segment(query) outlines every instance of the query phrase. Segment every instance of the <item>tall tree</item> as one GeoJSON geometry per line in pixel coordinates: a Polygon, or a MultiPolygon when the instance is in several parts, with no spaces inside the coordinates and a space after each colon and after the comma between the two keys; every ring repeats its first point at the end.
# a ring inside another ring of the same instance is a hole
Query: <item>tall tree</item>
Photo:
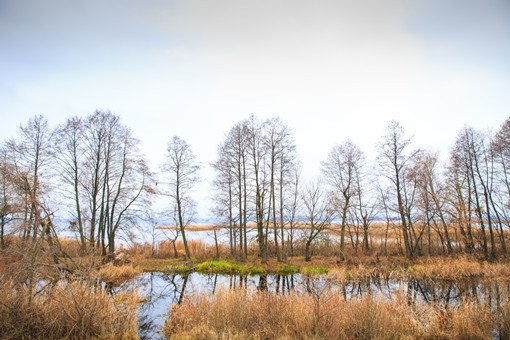
{"type": "Polygon", "coordinates": [[[41,232],[42,221],[46,217],[42,208],[45,193],[49,190],[49,181],[46,181],[50,172],[53,152],[52,136],[53,132],[50,128],[47,120],[44,116],[40,115],[31,118],[26,126],[21,125],[18,138],[10,140],[7,145],[10,153],[13,167],[13,179],[25,203],[24,231],[23,238],[29,238],[31,233],[34,240],[41,232]]]}
{"type": "MultiPolygon", "coordinates": [[[[227,143],[221,143],[218,148],[218,159],[211,164],[217,175],[213,181],[215,206],[213,212],[217,217],[221,218],[224,224],[228,227],[230,251],[231,255],[236,255],[235,234],[235,221],[234,217],[235,211],[235,199],[234,194],[235,179],[233,161],[230,155],[229,148],[227,143]]],[[[241,207],[239,214],[241,222],[242,212],[241,207]]],[[[242,191],[239,199],[240,201],[242,198],[242,191]]]]}
{"type": "Polygon", "coordinates": [[[74,209],[75,222],[80,239],[82,252],[86,251],[86,246],[87,238],[83,218],[81,203],[82,196],[81,192],[83,180],[83,171],[82,167],[84,162],[83,155],[85,154],[84,145],[84,125],[82,119],[77,117],[73,117],[68,119],[65,123],[57,128],[56,133],[56,144],[57,148],[56,157],[59,173],[64,185],[63,194],[69,194],[70,202],[73,202],[74,209]]]}
{"type": "Polygon", "coordinates": [[[408,218],[410,209],[406,206],[405,175],[408,168],[409,164],[418,152],[418,150],[412,151],[409,150],[411,144],[412,138],[407,136],[403,127],[398,121],[393,121],[386,127],[386,133],[378,145],[379,151],[378,160],[383,176],[387,178],[391,183],[397,198],[397,207],[400,217],[401,225],[404,241],[406,256],[413,257],[413,252],[412,241],[410,237],[409,222],[408,218]]]}
{"type": "Polygon", "coordinates": [[[174,201],[177,218],[182,236],[187,258],[191,258],[186,239],[185,230],[186,226],[190,223],[195,214],[195,201],[190,197],[190,192],[193,187],[199,180],[199,173],[200,167],[196,162],[196,158],[191,149],[191,146],[175,135],[167,146],[167,159],[163,169],[168,173],[170,189],[168,194],[174,201]]]}
{"type": "Polygon", "coordinates": [[[269,203],[268,208],[271,212],[271,216],[273,227],[273,232],[275,248],[278,262],[282,260],[282,253],[284,253],[284,220],[283,216],[284,194],[284,188],[291,170],[294,164],[293,159],[295,148],[294,141],[289,127],[283,123],[281,119],[276,117],[267,120],[264,124],[264,146],[267,150],[269,173],[269,203]],[[281,244],[281,251],[279,244],[279,239],[281,244]]]}
{"type": "Polygon", "coordinates": [[[5,249],[5,242],[4,238],[7,226],[16,219],[20,206],[18,197],[15,192],[12,180],[13,168],[8,157],[8,151],[6,145],[0,145],[0,248],[5,249]]]}
{"type": "Polygon", "coordinates": [[[265,207],[267,191],[267,184],[265,168],[265,159],[267,152],[263,144],[263,134],[262,125],[256,117],[252,113],[246,123],[247,131],[247,141],[249,157],[249,165],[251,169],[252,180],[255,194],[254,202],[257,231],[257,239],[259,246],[259,255],[262,259],[263,262],[267,262],[267,232],[264,228],[264,223],[265,207]]]}
{"type": "Polygon", "coordinates": [[[70,120],[59,130],[61,153],[59,157],[61,172],[72,189],[77,217],[81,217],[83,238],[86,237],[85,219],[89,221],[88,240],[90,249],[99,248],[103,254],[115,252],[115,241],[119,231],[123,229],[127,230],[151,202],[145,198],[153,193],[151,185],[151,174],[138,147],[139,141],[133,135],[130,129],[122,124],[119,117],[111,112],[98,110],[81,121],[76,118],[70,120]]]}
{"type": "Polygon", "coordinates": [[[477,216],[482,239],[482,248],[486,258],[496,258],[496,248],[492,217],[493,211],[490,204],[491,196],[491,173],[487,142],[481,132],[477,131],[470,127],[465,127],[458,135],[452,155],[453,161],[458,162],[462,164],[462,168],[469,180],[468,192],[469,206],[473,206],[475,213],[477,216]],[[491,245],[490,254],[489,252],[488,241],[486,233],[486,227],[488,227],[491,245]]]}
{"type": "Polygon", "coordinates": [[[346,140],[344,143],[334,146],[329,153],[327,158],[322,164],[322,171],[330,185],[333,191],[338,214],[341,218],[340,251],[340,259],[344,261],[345,238],[345,234],[347,222],[347,216],[349,209],[353,203],[353,198],[359,194],[359,187],[356,182],[365,158],[361,150],[350,140],[346,140]]]}
{"type": "MultiPolygon", "coordinates": [[[[438,234],[448,253],[453,252],[449,228],[449,224],[447,220],[444,208],[445,204],[440,192],[444,191],[442,183],[440,183],[437,171],[437,165],[438,161],[437,156],[429,152],[420,152],[417,156],[410,172],[411,176],[411,180],[415,182],[419,192],[421,207],[425,217],[424,224],[430,229],[430,223],[436,224],[438,219],[442,230],[438,230],[438,234]]],[[[430,241],[429,248],[430,250],[430,241]]]]}
{"type": "Polygon", "coordinates": [[[308,234],[305,238],[305,261],[311,261],[312,256],[310,247],[312,243],[326,228],[330,226],[334,214],[329,201],[329,197],[320,181],[316,181],[308,184],[303,191],[301,197],[304,209],[303,210],[303,222],[307,224],[308,230],[308,234]]]}

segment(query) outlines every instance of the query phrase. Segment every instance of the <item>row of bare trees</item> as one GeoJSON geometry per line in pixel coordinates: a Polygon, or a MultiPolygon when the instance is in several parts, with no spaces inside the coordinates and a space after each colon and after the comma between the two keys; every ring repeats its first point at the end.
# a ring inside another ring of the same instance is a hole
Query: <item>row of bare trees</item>
{"type": "Polygon", "coordinates": [[[42,116],[33,117],[26,126],[21,126],[17,137],[9,139],[1,146],[2,160],[2,229],[1,238],[4,245],[4,226],[14,222],[22,239],[26,241],[44,237],[58,236],[54,221],[56,215],[71,217],[70,228],[77,233],[83,253],[88,249],[100,249],[103,254],[114,251],[117,232],[136,220],[149,204],[147,197],[152,191],[150,184],[150,173],[138,147],[138,141],[132,135],[131,130],[121,124],[119,117],[109,112],[97,111],[85,118],[73,117],[54,129],[50,129],[47,120],[42,116]]]}
{"type": "Polygon", "coordinates": [[[8,226],[11,234],[17,234],[24,241],[58,237],[59,223],[54,223],[56,219],[69,221],[69,229],[78,236],[82,252],[99,251],[104,255],[113,253],[119,232],[130,237],[134,227],[147,222],[152,217],[151,204],[156,193],[170,197],[172,209],[170,213],[179,227],[186,249],[186,255],[190,257],[184,233],[185,226],[189,225],[195,214],[195,204],[190,196],[190,189],[197,182],[199,169],[189,144],[175,136],[168,144],[167,161],[162,165],[164,188],[157,191],[155,177],[146,164],[145,158],[139,149],[139,141],[133,135],[131,130],[120,122],[120,117],[108,111],[97,111],[84,118],[72,117],[52,130],[44,116],[36,116],[30,119],[26,126],[21,125],[17,136],[6,141],[0,146],[0,182],[1,196],[0,217],[1,227],[0,234],[1,248],[5,247],[5,237],[8,226]]]}
{"type": "Polygon", "coordinates": [[[485,133],[467,126],[459,132],[447,160],[442,163],[436,153],[412,147],[412,139],[399,122],[393,121],[389,123],[377,146],[378,154],[375,164],[370,164],[362,150],[349,139],[333,147],[322,164],[322,177],[302,186],[294,141],[290,128],[277,117],[261,121],[252,114],[248,119],[235,123],[218,148],[218,158],[212,165],[216,171],[215,188],[215,212],[227,227],[231,253],[245,258],[249,244],[247,223],[252,220],[256,225],[256,240],[260,257],[266,261],[269,242],[273,246],[278,261],[293,253],[296,227],[306,225],[306,229],[299,238],[305,245],[305,258],[310,259],[310,244],[333,223],[338,226],[340,260],[344,259],[348,239],[356,252],[360,248],[368,251],[371,246],[371,230],[375,222],[386,227],[384,234],[378,236],[383,252],[387,254],[388,234],[396,229],[396,243],[402,254],[411,257],[438,252],[449,254],[455,252],[480,252],[488,259],[507,254],[506,237],[509,228],[510,198],[509,165],[510,161],[510,119],[505,122],[496,134],[485,133]]]}
{"type": "Polygon", "coordinates": [[[285,233],[285,225],[290,226],[290,239],[293,235],[293,228],[296,222],[296,204],[299,175],[295,143],[289,127],[278,118],[260,121],[256,116],[252,115],[247,119],[234,125],[227,134],[224,141],[218,146],[218,160],[212,164],[217,174],[214,184],[216,201],[215,215],[222,217],[229,230],[230,249],[233,255],[246,257],[248,249],[248,221],[254,221],[256,228],[256,236],[259,256],[267,261],[269,241],[274,244],[277,258],[280,262],[292,248],[293,242],[286,244],[285,233]],[[274,237],[270,240],[270,230],[274,237]]]}
{"type": "MultiPolygon", "coordinates": [[[[218,147],[217,160],[211,165],[216,173],[214,181],[215,217],[221,218],[227,232],[231,254],[245,259],[254,238],[259,256],[265,261],[272,252],[280,262],[293,255],[297,237],[305,247],[305,257],[310,260],[312,243],[334,224],[338,225],[340,259],[344,259],[346,248],[370,250],[375,237],[386,254],[389,242],[396,242],[401,254],[411,257],[434,253],[475,252],[492,259],[507,253],[506,238],[510,222],[510,118],[495,135],[466,127],[459,132],[447,160],[441,161],[437,154],[413,147],[412,140],[400,123],[391,121],[377,145],[378,156],[374,164],[369,163],[361,148],[348,139],[332,148],[321,165],[321,177],[303,184],[294,137],[290,128],[279,118],[261,119],[252,115],[232,126],[218,147]],[[379,222],[378,235],[374,231],[374,222],[379,222]],[[388,238],[391,231],[397,239],[388,238]],[[255,237],[248,237],[253,229],[255,237]]],[[[152,194],[164,194],[171,198],[172,206],[171,214],[179,228],[175,236],[183,238],[186,254],[190,258],[184,229],[192,222],[197,209],[190,193],[199,178],[199,166],[189,144],[174,135],[168,145],[167,158],[162,168],[164,189],[156,191],[155,180],[138,147],[139,142],[114,113],[97,111],[85,118],[73,117],[52,130],[43,116],[36,116],[19,129],[17,136],[4,142],[0,149],[1,221],[0,238],[2,248],[7,228],[25,241],[57,236],[55,216],[66,216],[79,239],[82,251],[99,250],[104,254],[113,252],[120,231],[129,233],[132,227],[150,216],[152,194]]]]}

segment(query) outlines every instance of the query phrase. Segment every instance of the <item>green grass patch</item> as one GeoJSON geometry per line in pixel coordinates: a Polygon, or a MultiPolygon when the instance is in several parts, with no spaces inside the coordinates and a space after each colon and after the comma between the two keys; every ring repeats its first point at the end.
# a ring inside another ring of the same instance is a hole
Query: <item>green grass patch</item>
{"type": "Polygon", "coordinates": [[[307,266],[301,268],[301,273],[305,275],[317,275],[328,274],[330,270],[330,268],[318,266],[307,266]]]}
{"type": "Polygon", "coordinates": [[[209,261],[197,265],[195,268],[197,272],[204,273],[228,274],[243,275],[262,275],[266,274],[266,269],[249,264],[246,265],[242,264],[231,263],[223,261],[209,261]]]}
{"type": "Polygon", "coordinates": [[[285,275],[289,275],[298,273],[300,271],[293,265],[286,264],[282,264],[277,267],[275,272],[276,274],[285,275]]]}
{"type": "Polygon", "coordinates": [[[175,265],[170,265],[165,267],[162,271],[166,273],[185,274],[192,272],[195,269],[191,266],[190,266],[183,264],[177,264],[175,265]]]}

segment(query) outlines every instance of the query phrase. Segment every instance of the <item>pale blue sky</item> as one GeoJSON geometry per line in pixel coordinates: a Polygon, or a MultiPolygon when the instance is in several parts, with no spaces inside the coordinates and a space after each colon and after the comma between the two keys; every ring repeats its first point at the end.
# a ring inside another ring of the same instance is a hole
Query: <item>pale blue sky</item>
{"type": "MultiPolygon", "coordinates": [[[[97,109],[108,109],[118,114],[142,142],[142,148],[155,165],[161,160],[171,136],[176,134],[191,144],[199,159],[206,165],[214,159],[216,146],[233,124],[253,113],[261,117],[280,116],[294,131],[307,176],[317,175],[320,164],[331,147],[349,137],[371,156],[386,124],[393,119],[399,120],[415,138],[417,145],[438,150],[445,156],[459,129],[468,124],[483,129],[496,129],[510,114],[510,1],[432,1],[428,0],[308,1],[299,0],[277,1],[208,0],[156,1],[57,1],[0,0],[0,138],[14,136],[17,126],[36,114],[44,114],[54,126],[72,115],[84,116],[97,109]]],[[[207,214],[207,184],[202,184],[199,197],[201,215],[207,214]]],[[[210,172],[204,172],[205,179],[210,179],[210,172]]]]}

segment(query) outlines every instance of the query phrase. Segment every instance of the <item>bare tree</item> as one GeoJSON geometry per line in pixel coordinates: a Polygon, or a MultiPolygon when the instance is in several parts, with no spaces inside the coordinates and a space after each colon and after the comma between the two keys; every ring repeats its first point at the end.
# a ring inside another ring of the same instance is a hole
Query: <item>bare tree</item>
{"type": "Polygon", "coordinates": [[[109,156],[107,145],[109,132],[113,132],[118,124],[118,117],[108,112],[96,111],[87,117],[85,122],[84,137],[85,141],[84,150],[85,155],[84,166],[83,185],[87,195],[87,199],[89,214],[88,218],[90,222],[89,231],[89,245],[92,250],[96,245],[96,231],[98,245],[101,239],[102,229],[103,222],[100,213],[105,202],[106,180],[108,171],[109,161],[106,157],[109,156]]]}
{"type": "MultiPolygon", "coordinates": [[[[118,232],[123,225],[129,226],[132,223],[136,224],[136,220],[147,208],[151,204],[151,200],[146,197],[154,194],[151,184],[151,174],[146,164],[143,156],[140,152],[137,146],[139,141],[132,136],[131,130],[126,127],[121,127],[118,132],[119,133],[116,147],[116,151],[112,158],[113,166],[108,173],[106,184],[106,205],[102,211],[104,223],[102,230],[102,234],[106,233],[108,240],[108,253],[112,254],[115,250],[115,240],[118,232]]],[[[104,237],[102,236],[102,242],[104,245],[104,237]]]]}
{"type": "Polygon", "coordinates": [[[19,138],[10,140],[7,145],[13,165],[13,180],[25,204],[24,228],[23,237],[25,239],[29,237],[31,232],[34,240],[41,232],[40,228],[44,217],[44,212],[42,208],[44,194],[49,190],[49,181],[45,181],[49,173],[53,150],[52,143],[52,136],[53,132],[49,127],[47,119],[40,115],[31,118],[26,126],[20,125],[19,138]]]}
{"type": "Polygon", "coordinates": [[[328,227],[329,227],[334,214],[329,201],[330,197],[325,191],[321,181],[316,181],[308,184],[303,191],[301,197],[304,209],[303,212],[304,214],[303,219],[309,229],[308,234],[305,239],[305,261],[311,261],[312,253],[311,255],[310,247],[313,241],[328,227]]]}
{"type": "Polygon", "coordinates": [[[412,192],[405,191],[405,174],[408,168],[409,163],[416,155],[419,151],[409,151],[411,143],[411,138],[406,136],[405,131],[401,124],[397,121],[393,121],[386,127],[386,133],[378,145],[379,151],[378,160],[382,171],[382,175],[388,179],[392,185],[397,199],[398,212],[400,216],[406,255],[408,257],[413,257],[413,252],[412,241],[410,235],[409,224],[410,210],[406,203],[406,195],[411,196],[412,192]]]}
{"type": "Polygon", "coordinates": [[[288,191],[288,195],[289,199],[285,201],[284,208],[286,217],[285,222],[288,226],[288,231],[287,244],[290,256],[294,256],[294,246],[295,228],[299,222],[301,211],[302,206],[300,196],[301,191],[300,187],[301,169],[299,165],[294,169],[291,175],[290,183],[288,191]]]}
{"type": "Polygon", "coordinates": [[[354,216],[356,220],[356,225],[362,226],[363,238],[363,247],[367,252],[370,248],[369,239],[369,228],[379,211],[378,196],[372,192],[375,188],[368,184],[374,180],[374,176],[368,173],[363,165],[365,164],[365,160],[363,156],[363,160],[355,173],[355,177],[356,195],[355,194],[356,202],[352,208],[354,216]]]}
{"type": "Polygon", "coordinates": [[[429,255],[431,250],[431,240],[430,231],[432,224],[434,227],[439,224],[442,228],[435,228],[440,238],[443,245],[448,253],[452,253],[452,244],[449,229],[449,221],[447,221],[445,210],[445,201],[441,193],[445,191],[444,186],[440,181],[437,172],[437,156],[428,152],[423,151],[417,155],[409,173],[411,180],[417,185],[421,209],[424,216],[424,222],[429,234],[429,255]]]}
{"type": "MultiPolygon", "coordinates": [[[[231,167],[230,171],[233,181],[229,197],[232,195],[233,201],[233,209],[231,219],[233,217],[234,225],[238,225],[239,247],[241,257],[247,257],[247,229],[248,207],[248,190],[247,186],[248,178],[247,162],[248,158],[248,132],[245,121],[237,123],[233,126],[226,137],[223,147],[223,153],[227,163],[231,167]]],[[[236,238],[233,242],[236,243],[236,238]]]]}
{"type": "Polygon", "coordinates": [[[17,218],[17,213],[20,209],[20,204],[18,196],[17,196],[12,182],[13,168],[8,159],[8,151],[6,145],[1,145],[0,148],[0,248],[5,249],[5,243],[4,238],[7,226],[17,218]]]}
{"type": "Polygon", "coordinates": [[[191,146],[175,135],[167,146],[167,160],[163,168],[168,173],[170,189],[168,195],[174,200],[177,219],[182,236],[187,258],[191,258],[185,234],[185,228],[192,220],[195,214],[195,203],[189,195],[192,188],[199,180],[198,174],[200,167],[195,160],[195,156],[191,150],[191,146]]]}
{"type": "MultiPolygon", "coordinates": [[[[218,217],[222,219],[224,225],[228,227],[230,251],[231,255],[235,255],[236,251],[235,236],[235,222],[234,215],[235,205],[234,190],[235,180],[234,169],[228,148],[225,142],[218,147],[218,160],[211,164],[217,175],[213,181],[215,207],[213,209],[213,213],[218,217]]],[[[242,216],[242,207],[240,210],[240,216],[242,216]]],[[[243,198],[241,193],[240,200],[243,198]]],[[[240,221],[240,228],[242,224],[240,221]]],[[[240,239],[242,243],[242,237],[240,239]]]]}
{"type": "Polygon", "coordinates": [[[82,168],[84,161],[83,157],[85,153],[84,146],[84,125],[82,119],[77,117],[73,117],[68,119],[65,123],[57,128],[56,133],[56,141],[57,149],[56,156],[60,177],[62,179],[65,189],[62,190],[65,194],[70,193],[70,201],[73,202],[76,226],[81,243],[81,250],[85,253],[87,240],[83,218],[81,203],[82,196],[81,192],[83,180],[83,170],[82,168]]]}
{"type": "Polygon", "coordinates": [[[251,115],[246,123],[247,131],[247,143],[248,147],[250,172],[253,177],[252,179],[255,195],[254,201],[257,232],[257,239],[259,246],[259,255],[262,259],[263,263],[267,261],[267,232],[264,228],[264,223],[265,207],[267,191],[266,173],[264,168],[265,164],[266,150],[263,145],[262,126],[254,115],[251,115]]]}
{"type": "MultiPolygon", "coordinates": [[[[482,248],[486,258],[492,257],[496,258],[496,249],[492,218],[491,213],[494,213],[490,205],[491,195],[491,173],[487,142],[484,138],[483,134],[470,127],[465,127],[458,135],[452,154],[453,169],[462,171],[466,182],[464,189],[467,200],[468,212],[467,219],[471,221],[471,211],[473,210],[477,217],[482,241],[482,248]],[[488,227],[491,244],[491,250],[490,255],[486,231],[486,227],[488,227]]],[[[462,178],[458,175],[457,178],[462,178]]]]}
{"type": "Polygon", "coordinates": [[[284,220],[283,216],[284,194],[284,188],[288,180],[287,178],[291,171],[294,165],[295,151],[295,144],[290,130],[288,126],[282,122],[280,118],[270,118],[264,124],[264,145],[267,150],[268,162],[270,178],[269,181],[269,200],[268,209],[272,218],[274,242],[278,261],[282,261],[282,256],[285,252],[284,247],[284,220]],[[281,245],[281,252],[279,245],[279,238],[281,245]],[[277,214],[279,215],[277,220],[277,214]]]}
{"type": "Polygon", "coordinates": [[[334,146],[329,153],[327,158],[322,164],[322,170],[333,191],[337,208],[339,212],[338,214],[341,218],[340,251],[340,259],[344,261],[344,252],[345,234],[347,222],[347,216],[349,209],[353,203],[352,201],[355,196],[359,195],[359,188],[357,181],[361,167],[365,160],[363,153],[352,141],[346,140],[343,144],[334,146]]]}
{"type": "Polygon", "coordinates": [[[146,197],[154,192],[151,186],[151,174],[138,147],[139,141],[133,137],[131,130],[122,124],[118,116],[108,111],[96,111],[83,120],[76,118],[69,119],[59,130],[58,138],[60,150],[59,155],[60,172],[63,178],[70,188],[71,196],[74,203],[78,227],[83,246],[86,236],[85,220],[89,220],[88,240],[90,249],[100,248],[103,255],[115,252],[115,241],[119,231],[127,231],[131,225],[135,225],[136,217],[142,214],[151,203],[146,197]]]}

